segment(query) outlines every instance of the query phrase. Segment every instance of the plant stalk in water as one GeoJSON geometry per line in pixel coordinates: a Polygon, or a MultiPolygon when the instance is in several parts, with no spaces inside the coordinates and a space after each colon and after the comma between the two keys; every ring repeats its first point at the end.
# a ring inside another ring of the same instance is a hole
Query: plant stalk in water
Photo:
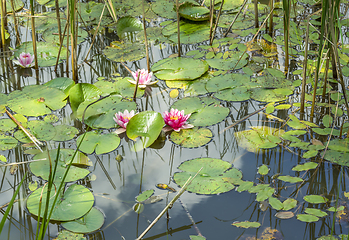
{"type": "Polygon", "coordinates": [[[38,70],[38,62],[37,53],[36,36],[35,24],[34,11],[34,0],[30,0],[30,4],[31,18],[32,35],[33,51],[34,55],[35,69],[38,70]]]}
{"type": "Polygon", "coordinates": [[[216,29],[218,25],[220,16],[221,14],[224,2],[224,0],[222,0],[218,14],[216,21],[216,22],[212,31],[210,34],[211,38],[210,36],[210,44],[211,46],[215,35],[216,29]]]}
{"type": "Polygon", "coordinates": [[[177,29],[178,45],[178,57],[181,57],[181,52],[180,37],[180,22],[179,7],[179,0],[176,0],[176,5],[177,21],[177,29]]]}

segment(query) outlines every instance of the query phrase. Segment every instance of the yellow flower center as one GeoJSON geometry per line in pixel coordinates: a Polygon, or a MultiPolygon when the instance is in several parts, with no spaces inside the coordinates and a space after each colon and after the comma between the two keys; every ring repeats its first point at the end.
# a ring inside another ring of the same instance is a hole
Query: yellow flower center
{"type": "Polygon", "coordinates": [[[173,121],[178,119],[178,116],[171,116],[170,119],[171,120],[173,121]]]}

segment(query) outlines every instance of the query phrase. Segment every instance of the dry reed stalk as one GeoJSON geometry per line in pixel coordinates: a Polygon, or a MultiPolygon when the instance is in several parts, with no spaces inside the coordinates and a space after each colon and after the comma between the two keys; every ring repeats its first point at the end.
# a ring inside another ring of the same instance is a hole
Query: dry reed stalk
{"type": "Polygon", "coordinates": [[[220,16],[221,14],[224,2],[224,0],[222,0],[220,8],[218,14],[215,25],[212,31],[211,33],[210,31],[210,44],[211,46],[215,35],[216,29],[218,25],[220,16]]]}
{"type": "Polygon", "coordinates": [[[177,21],[177,30],[178,46],[178,57],[181,57],[181,52],[180,37],[180,22],[179,7],[179,0],[176,0],[176,5],[177,21]]]}

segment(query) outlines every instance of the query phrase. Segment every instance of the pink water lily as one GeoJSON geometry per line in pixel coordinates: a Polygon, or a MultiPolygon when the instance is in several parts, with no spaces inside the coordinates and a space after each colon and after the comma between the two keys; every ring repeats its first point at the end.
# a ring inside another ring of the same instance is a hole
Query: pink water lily
{"type": "Polygon", "coordinates": [[[184,115],[184,110],[180,111],[177,109],[173,109],[173,108],[169,111],[171,112],[166,111],[163,113],[163,117],[165,122],[167,126],[164,129],[164,131],[168,131],[173,129],[174,131],[178,132],[182,129],[186,129],[194,127],[193,125],[189,124],[186,123],[186,122],[191,115],[191,114],[184,115]]]}
{"type": "Polygon", "coordinates": [[[17,61],[15,62],[19,65],[24,68],[32,67],[34,64],[33,59],[34,61],[34,56],[30,56],[32,55],[30,53],[26,53],[22,52],[19,57],[17,61]]]}
{"type": "Polygon", "coordinates": [[[133,75],[134,80],[132,80],[128,79],[129,82],[133,84],[137,84],[137,79],[139,74],[139,81],[138,85],[140,88],[144,88],[148,85],[151,85],[156,83],[159,81],[151,81],[152,73],[153,72],[149,72],[148,74],[148,71],[144,69],[139,69],[135,72],[132,72],[132,77],[133,75]]]}
{"type": "Polygon", "coordinates": [[[117,129],[116,132],[118,134],[122,133],[126,131],[126,127],[129,121],[135,114],[134,110],[130,111],[130,113],[127,109],[123,112],[125,113],[120,112],[116,113],[114,119],[113,117],[114,121],[122,128],[117,129]]]}

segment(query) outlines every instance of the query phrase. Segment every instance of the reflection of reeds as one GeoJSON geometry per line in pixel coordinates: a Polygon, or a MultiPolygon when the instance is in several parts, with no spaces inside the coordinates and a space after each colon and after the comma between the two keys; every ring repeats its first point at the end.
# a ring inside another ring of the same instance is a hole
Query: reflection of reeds
{"type": "Polygon", "coordinates": [[[35,65],[35,69],[38,69],[37,51],[36,38],[35,22],[34,13],[34,1],[32,0],[30,0],[30,8],[31,16],[32,38],[33,49],[35,65]]]}
{"type": "Polygon", "coordinates": [[[284,31],[285,50],[285,70],[287,71],[289,64],[289,35],[290,17],[290,4],[289,0],[283,0],[283,13],[284,31]]]}
{"type": "Polygon", "coordinates": [[[77,20],[76,9],[76,0],[68,0],[68,6],[69,12],[70,18],[69,16],[70,26],[70,30],[71,36],[70,34],[71,40],[70,38],[71,46],[71,60],[72,74],[72,78],[76,83],[78,79],[77,70],[77,31],[78,25],[77,20]]]}
{"type": "Polygon", "coordinates": [[[1,39],[2,47],[6,46],[5,45],[5,28],[6,12],[6,0],[1,0],[1,5],[0,3],[1,11],[1,39]]]}
{"type": "Polygon", "coordinates": [[[179,2],[180,1],[176,0],[176,5],[177,21],[177,29],[178,45],[178,57],[181,57],[180,39],[180,22],[179,7],[179,2]]]}

